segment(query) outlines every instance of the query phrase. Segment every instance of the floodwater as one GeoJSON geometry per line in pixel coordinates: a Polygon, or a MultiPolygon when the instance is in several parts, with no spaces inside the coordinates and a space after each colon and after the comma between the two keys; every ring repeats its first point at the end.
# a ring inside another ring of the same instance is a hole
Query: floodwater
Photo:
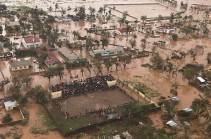
{"type": "MultiPolygon", "coordinates": [[[[176,78],[167,73],[147,68],[141,67],[142,64],[150,63],[150,57],[143,58],[132,60],[132,64],[127,65],[127,69],[123,69],[123,66],[119,67],[117,73],[114,65],[109,73],[103,65],[103,74],[111,74],[115,77],[123,80],[143,83],[155,90],[167,98],[173,96],[169,93],[172,86],[172,84],[178,84],[178,98],[180,102],[177,108],[178,110],[189,107],[194,99],[198,97],[201,92],[189,85],[187,80],[183,78],[182,74],[178,73],[176,78]]],[[[147,42],[146,51],[152,51],[154,42],[161,40],[169,42],[165,49],[158,47],[155,51],[159,53],[163,58],[170,57],[174,50],[181,50],[185,52],[191,49],[199,50],[196,46],[197,42],[200,42],[203,47],[204,45],[204,54],[200,55],[200,49],[195,61],[189,56],[181,60],[172,60],[179,69],[188,63],[193,63],[204,64],[205,68],[209,68],[206,59],[207,53],[211,51],[211,40],[207,39],[201,39],[199,40],[195,39],[178,41],[177,43],[171,42],[168,36],[162,36],[159,38],[146,38],[147,42]]],[[[132,5],[128,6],[122,5],[115,5],[116,9],[122,11],[122,12],[127,10],[130,15],[140,19],[139,16],[147,14],[147,17],[154,17],[158,15],[166,16],[175,10],[180,11],[179,6],[174,9],[156,5],[148,6],[139,5],[139,6],[132,5]]],[[[96,22],[97,23],[90,23],[85,21],[75,22],[72,21],[67,23],[57,23],[53,24],[54,27],[59,29],[59,32],[64,29],[70,40],[76,40],[71,33],[76,29],[83,36],[87,35],[99,40],[102,38],[98,35],[88,34],[85,30],[85,28],[90,28],[94,24],[98,26],[109,28],[111,26],[115,25],[119,26],[118,22],[108,23],[107,25],[96,22]]],[[[96,68],[93,68],[91,74],[85,69],[84,75],[82,76],[79,68],[68,70],[64,70],[64,76],[61,81],[58,77],[53,77],[50,82],[39,74],[33,75],[32,87],[39,85],[43,86],[47,90],[49,85],[56,84],[62,82],[71,82],[70,75],[74,76],[78,75],[80,79],[90,77],[96,75],[96,68]]],[[[86,10],[90,6],[94,7],[97,9],[105,4],[136,3],[140,3],[140,0],[120,0],[84,1],[75,1],[61,0],[57,2],[60,8],[62,7],[66,9],[69,5],[71,8],[82,5],[86,5],[86,10]]],[[[23,138],[51,138],[53,139],[62,138],[58,132],[51,132],[47,135],[41,135],[37,136],[30,134],[29,127],[39,121],[36,115],[36,111],[38,111],[38,105],[34,104],[27,104],[28,109],[30,112],[30,121],[23,129],[24,134],[23,138]]],[[[37,6],[47,11],[50,6],[54,8],[56,3],[52,0],[51,1],[43,0],[38,0],[34,1],[30,0],[22,1],[24,0],[18,0],[8,3],[8,5],[24,5],[32,7],[37,6]]],[[[153,121],[153,125],[158,128],[163,128],[162,120],[160,118],[164,111],[162,110],[155,113],[150,113],[149,116],[153,121]]],[[[113,44],[131,47],[128,41],[126,41],[126,36],[117,36],[116,39],[110,38],[110,44],[113,44]]],[[[0,68],[6,78],[11,79],[11,73],[10,73],[8,61],[0,60],[0,68]]],[[[75,49],[72,50],[81,58],[88,58],[92,65],[94,60],[87,52],[84,48],[82,51],[75,49]]],[[[145,34],[136,31],[137,38],[136,39],[136,46],[133,48],[142,50],[141,43],[141,39],[145,38],[145,34]]],[[[211,5],[211,1],[207,0],[202,0],[198,1],[194,0],[183,0],[184,3],[188,2],[189,6],[192,4],[207,4],[211,5]]],[[[188,10],[185,14],[192,14],[196,18],[202,18],[204,12],[194,13],[188,10]]],[[[62,63],[65,60],[58,54],[57,50],[53,52],[62,63]]],[[[192,125],[199,125],[204,119],[198,121],[196,120],[192,122],[192,125]]],[[[8,88],[7,85],[3,93],[6,97],[8,93],[8,88]]],[[[144,0],[143,2],[161,2],[158,0],[144,0]]],[[[60,12],[51,12],[50,14],[60,15],[60,12]]],[[[155,97],[152,101],[158,102],[159,98],[155,97]]],[[[157,23],[152,27],[155,28],[161,24],[157,23]]],[[[73,10],[71,10],[66,13],[73,14],[73,10]]],[[[129,40],[134,38],[129,35],[129,40]]],[[[182,0],[178,0],[179,5],[182,0]]],[[[109,45],[109,48],[115,46],[109,45]]],[[[115,21],[117,18],[113,17],[115,21]]],[[[2,130],[7,130],[6,128],[2,130]]],[[[0,79],[4,77],[0,77],[0,79]]]]}

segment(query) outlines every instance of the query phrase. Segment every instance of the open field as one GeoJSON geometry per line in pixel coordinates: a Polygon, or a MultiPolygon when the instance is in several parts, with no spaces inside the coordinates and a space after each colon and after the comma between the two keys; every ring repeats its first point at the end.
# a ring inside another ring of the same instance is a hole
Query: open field
{"type": "Polygon", "coordinates": [[[128,14],[138,19],[139,21],[141,16],[147,16],[147,18],[151,18],[158,17],[160,15],[165,16],[169,16],[171,12],[176,12],[176,11],[166,7],[157,3],[155,3],[149,4],[151,3],[147,4],[131,5],[124,4],[126,5],[108,5],[111,7],[115,6],[117,11],[116,10],[114,13],[115,15],[119,15],[120,18],[122,15],[122,14],[118,12],[119,11],[123,12],[126,11],[128,12],[128,14]]]}
{"type": "Polygon", "coordinates": [[[92,111],[96,111],[102,109],[106,109],[110,107],[117,107],[125,104],[134,102],[134,100],[129,96],[126,93],[122,92],[121,91],[119,88],[115,88],[115,89],[104,91],[96,92],[85,95],[78,96],[74,97],[71,97],[67,99],[67,102],[65,101],[60,102],[60,106],[63,111],[65,111],[66,108],[66,111],[69,115],[71,117],[76,116],[81,114],[82,115],[86,114],[86,112],[92,111]]]}

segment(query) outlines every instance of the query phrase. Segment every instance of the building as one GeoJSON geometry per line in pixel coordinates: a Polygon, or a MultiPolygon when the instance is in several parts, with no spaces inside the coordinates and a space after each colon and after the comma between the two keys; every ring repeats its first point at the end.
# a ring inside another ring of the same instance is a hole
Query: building
{"type": "Polygon", "coordinates": [[[17,21],[13,21],[15,22],[9,22],[8,21],[7,26],[11,27],[20,26],[20,23],[17,21]]]}
{"type": "Polygon", "coordinates": [[[8,102],[4,102],[5,109],[8,110],[6,111],[12,110],[19,105],[17,102],[18,101],[6,101],[8,102]]]}
{"type": "Polygon", "coordinates": [[[52,99],[61,98],[62,96],[62,91],[58,91],[56,92],[51,92],[50,94],[52,99]]]}
{"type": "Polygon", "coordinates": [[[54,53],[48,52],[47,55],[47,57],[44,62],[45,63],[47,67],[53,67],[59,63],[61,62],[52,54],[54,53]]]}
{"type": "Polygon", "coordinates": [[[182,128],[182,127],[172,120],[169,121],[165,124],[168,125],[173,128],[179,130],[183,129],[182,128]]]}
{"type": "Polygon", "coordinates": [[[203,5],[197,4],[193,4],[192,3],[191,8],[195,9],[206,10],[211,10],[211,5],[205,5],[201,4],[203,5]]]}
{"type": "Polygon", "coordinates": [[[63,48],[59,48],[58,51],[68,62],[73,62],[77,60],[78,58],[78,56],[68,48],[66,47],[61,47],[63,48]]]}
{"type": "Polygon", "coordinates": [[[70,40],[68,36],[63,35],[59,35],[58,40],[57,38],[58,42],[62,42],[69,41],[70,40]]]}
{"type": "Polygon", "coordinates": [[[32,36],[28,36],[30,37],[23,38],[22,41],[23,46],[27,48],[34,47],[36,48],[37,47],[41,46],[42,42],[40,38],[32,36]]]}
{"type": "Polygon", "coordinates": [[[10,52],[0,52],[0,58],[8,58],[13,56],[14,55],[10,52]]]}
{"type": "Polygon", "coordinates": [[[93,57],[102,57],[109,56],[120,55],[124,53],[124,49],[122,48],[112,48],[108,49],[102,49],[94,50],[90,51],[90,55],[93,57]]]}
{"type": "Polygon", "coordinates": [[[163,25],[158,27],[156,28],[158,28],[157,31],[159,33],[164,33],[168,34],[175,33],[175,29],[172,27],[167,25],[163,25]]]}
{"type": "Polygon", "coordinates": [[[14,61],[10,62],[10,68],[13,72],[14,71],[20,70],[29,69],[33,67],[33,62],[30,60],[22,60],[20,61],[14,61]]]}
{"type": "MultiPolygon", "coordinates": [[[[119,28],[117,32],[117,34],[122,35],[127,35],[127,29],[125,28],[119,28]]],[[[129,27],[128,34],[133,34],[135,31],[135,29],[131,27],[130,29],[129,27]]]]}
{"type": "Polygon", "coordinates": [[[201,77],[197,77],[197,80],[202,84],[207,82],[201,77]]]}

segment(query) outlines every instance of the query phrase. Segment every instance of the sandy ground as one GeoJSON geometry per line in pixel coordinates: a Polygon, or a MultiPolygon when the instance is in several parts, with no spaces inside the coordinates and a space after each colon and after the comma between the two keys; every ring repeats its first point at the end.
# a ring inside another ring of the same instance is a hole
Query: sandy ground
{"type": "Polygon", "coordinates": [[[106,91],[92,93],[85,95],[77,96],[68,98],[66,103],[66,101],[61,102],[60,105],[61,106],[63,111],[65,111],[65,107],[70,117],[75,116],[82,114],[82,115],[91,110],[96,111],[94,110],[106,109],[109,107],[117,107],[134,101],[132,98],[125,93],[123,93],[118,89],[114,89],[106,91]]]}

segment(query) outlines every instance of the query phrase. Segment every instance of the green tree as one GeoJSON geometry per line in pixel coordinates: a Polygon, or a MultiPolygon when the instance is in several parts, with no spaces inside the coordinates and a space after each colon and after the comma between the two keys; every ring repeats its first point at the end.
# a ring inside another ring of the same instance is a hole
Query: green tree
{"type": "Polygon", "coordinates": [[[6,114],[4,117],[2,122],[4,123],[8,123],[12,121],[11,115],[10,114],[6,114]]]}
{"type": "Polygon", "coordinates": [[[164,61],[162,57],[157,53],[156,53],[154,54],[153,54],[150,60],[152,63],[154,68],[162,70],[160,69],[163,69],[164,65],[164,61]]]}
{"type": "Polygon", "coordinates": [[[141,16],[141,20],[143,21],[143,24],[147,18],[147,16],[141,16]]]}
{"type": "Polygon", "coordinates": [[[174,105],[175,106],[173,101],[169,100],[164,102],[165,107],[164,107],[166,111],[166,113],[169,117],[173,117],[176,113],[174,109],[174,105]]]}
{"type": "Polygon", "coordinates": [[[104,38],[101,40],[103,48],[109,44],[109,42],[107,38],[104,38]]]}
{"type": "Polygon", "coordinates": [[[178,39],[178,35],[176,34],[172,34],[172,39],[175,41],[179,40],[178,39]]]}
{"type": "Polygon", "coordinates": [[[198,72],[195,68],[189,67],[191,68],[187,68],[183,71],[183,75],[187,80],[188,78],[189,82],[193,80],[198,74],[198,72]]]}

